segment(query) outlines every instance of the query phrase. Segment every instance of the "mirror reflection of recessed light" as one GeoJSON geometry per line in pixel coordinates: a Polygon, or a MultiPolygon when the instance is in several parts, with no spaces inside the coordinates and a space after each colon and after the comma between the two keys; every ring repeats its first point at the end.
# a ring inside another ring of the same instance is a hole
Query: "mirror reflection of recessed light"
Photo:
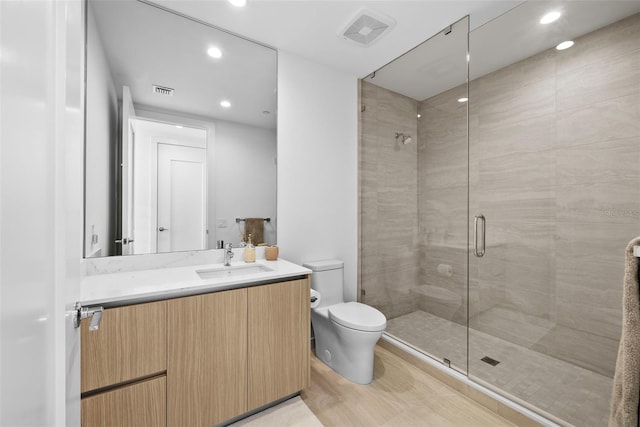
{"type": "Polygon", "coordinates": [[[562,14],[558,11],[553,11],[546,14],[541,18],[539,22],[542,24],[548,24],[553,22],[557,20],[561,15],[562,14]]]}
{"type": "Polygon", "coordinates": [[[231,107],[231,103],[227,100],[224,100],[220,102],[220,105],[225,108],[227,108],[231,107]]]}
{"type": "Polygon", "coordinates": [[[231,4],[236,7],[243,7],[246,5],[247,1],[248,0],[228,0],[230,4],[231,4]]]}
{"type": "Polygon", "coordinates": [[[220,49],[218,47],[212,46],[207,50],[207,54],[213,58],[220,58],[222,57],[222,53],[220,49]]]}
{"type": "Polygon", "coordinates": [[[178,129],[182,129],[184,127],[181,125],[176,125],[174,126],[178,129]]]}
{"type": "Polygon", "coordinates": [[[463,103],[468,101],[468,98],[466,97],[462,97],[457,100],[459,103],[463,103]]]}
{"type": "Polygon", "coordinates": [[[571,41],[564,41],[557,45],[556,48],[558,50],[564,50],[569,48],[573,46],[575,42],[571,41]]]}

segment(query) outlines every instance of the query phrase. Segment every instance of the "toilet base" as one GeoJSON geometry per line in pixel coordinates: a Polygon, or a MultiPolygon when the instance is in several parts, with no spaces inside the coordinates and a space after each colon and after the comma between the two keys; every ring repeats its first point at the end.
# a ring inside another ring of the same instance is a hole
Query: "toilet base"
{"type": "Polygon", "coordinates": [[[316,356],[324,363],[346,379],[358,384],[369,384],[373,380],[374,352],[375,345],[384,331],[359,331],[344,327],[318,314],[312,313],[312,322],[315,336],[316,356]]]}

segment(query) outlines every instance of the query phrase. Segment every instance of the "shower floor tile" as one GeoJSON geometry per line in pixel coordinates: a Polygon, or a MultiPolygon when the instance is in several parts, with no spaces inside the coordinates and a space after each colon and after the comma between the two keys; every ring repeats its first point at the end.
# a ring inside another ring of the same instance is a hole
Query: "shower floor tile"
{"type": "MultiPolygon", "coordinates": [[[[505,392],[529,403],[565,421],[577,426],[592,427],[606,425],[608,420],[609,404],[613,379],[569,363],[475,330],[469,329],[469,375],[499,388],[505,392]],[[480,360],[487,356],[500,362],[494,366],[480,360]]],[[[451,366],[463,372],[467,372],[467,327],[458,324],[422,311],[415,311],[408,314],[388,320],[386,332],[391,335],[441,361],[445,358],[451,361],[451,366]]]]}

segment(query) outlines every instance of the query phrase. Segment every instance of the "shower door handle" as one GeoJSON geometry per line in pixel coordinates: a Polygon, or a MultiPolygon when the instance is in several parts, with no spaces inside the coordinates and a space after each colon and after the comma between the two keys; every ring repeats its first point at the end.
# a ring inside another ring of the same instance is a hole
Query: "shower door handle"
{"type": "Polygon", "coordinates": [[[481,214],[474,217],[474,255],[477,257],[483,257],[485,253],[485,245],[486,225],[486,221],[485,216],[481,214]],[[479,236],[479,229],[481,226],[481,245],[479,250],[478,238],[479,236]],[[479,228],[479,223],[481,224],[479,228]]]}

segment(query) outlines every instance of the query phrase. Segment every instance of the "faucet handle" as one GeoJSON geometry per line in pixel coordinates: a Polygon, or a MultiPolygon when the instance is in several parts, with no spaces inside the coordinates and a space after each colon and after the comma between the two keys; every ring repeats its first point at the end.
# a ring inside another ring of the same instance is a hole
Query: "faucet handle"
{"type": "Polygon", "coordinates": [[[232,249],[232,243],[228,243],[225,245],[225,249],[229,250],[232,249]]]}

